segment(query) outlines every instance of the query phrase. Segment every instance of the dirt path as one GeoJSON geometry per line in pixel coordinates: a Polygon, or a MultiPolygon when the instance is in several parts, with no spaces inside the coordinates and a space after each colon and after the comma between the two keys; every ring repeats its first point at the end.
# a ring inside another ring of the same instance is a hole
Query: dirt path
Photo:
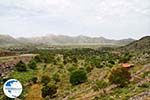
{"type": "Polygon", "coordinates": [[[39,84],[35,84],[31,86],[29,90],[29,92],[25,100],[43,100],[41,96],[41,86],[39,84]]]}

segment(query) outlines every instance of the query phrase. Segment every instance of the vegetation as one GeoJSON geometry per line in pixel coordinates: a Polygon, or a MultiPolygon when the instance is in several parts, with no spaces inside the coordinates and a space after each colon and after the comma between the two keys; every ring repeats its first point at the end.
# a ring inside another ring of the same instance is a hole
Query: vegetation
{"type": "Polygon", "coordinates": [[[127,69],[123,68],[115,68],[117,69],[113,69],[110,76],[109,75],[109,79],[110,83],[120,85],[122,87],[126,86],[128,84],[131,77],[131,75],[129,71],[127,69]]]}
{"type": "Polygon", "coordinates": [[[45,86],[46,85],[50,82],[50,77],[46,75],[43,75],[41,78],[41,84],[42,82],[45,86]]]}
{"type": "Polygon", "coordinates": [[[57,86],[53,84],[48,84],[42,88],[42,97],[44,98],[48,96],[51,98],[53,98],[53,97],[57,92],[57,86]]]}
{"type": "Polygon", "coordinates": [[[24,84],[28,82],[35,76],[35,72],[32,70],[27,70],[29,71],[22,72],[18,71],[20,72],[16,71],[12,72],[10,75],[11,78],[14,78],[18,80],[22,83],[24,84]]]}
{"type": "Polygon", "coordinates": [[[27,67],[25,63],[21,61],[17,63],[15,67],[17,71],[24,72],[22,71],[27,71],[27,67]]]}
{"type": "Polygon", "coordinates": [[[58,82],[60,82],[60,75],[57,73],[56,73],[52,75],[52,79],[57,83],[58,82]]]}
{"type": "Polygon", "coordinates": [[[70,83],[73,85],[77,85],[86,81],[87,79],[87,75],[86,71],[82,69],[77,69],[79,70],[76,70],[72,72],[71,71],[70,79],[70,83]]]}
{"type": "Polygon", "coordinates": [[[35,56],[34,60],[37,62],[42,62],[42,60],[38,54],[37,56],[35,56]]]}
{"type": "Polygon", "coordinates": [[[37,66],[35,61],[33,60],[31,60],[28,65],[28,67],[32,69],[36,69],[37,66]]]}
{"type": "Polygon", "coordinates": [[[93,86],[94,90],[96,90],[103,89],[107,87],[109,84],[105,81],[101,80],[97,80],[95,83],[94,88],[93,86]]]}
{"type": "MultiPolygon", "coordinates": [[[[72,48],[66,49],[62,48],[56,49],[58,48],[44,49],[32,49],[28,51],[24,52],[17,52],[18,54],[25,53],[31,53],[37,55],[32,57],[32,59],[28,59],[28,57],[24,59],[17,59],[12,57],[8,57],[4,60],[6,64],[2,64],[1,66],[6,65],[11,65],[12,61],[16,62],[16,66],[11,68],[7,67],[6,73],[8,69],[8,73],[1,74],[5,76],[1,78],[2,82],[0,84],[1,88],[3,83],[10,78],[14,78],[20,81],[24,88],[23,94],[18,99],[25,100],[23,99],[29,100],[32,98],[37,97],[41,99],[49,100],[64,100],[62,99],[71,100],[87,100],[85,99],[92,100],[127,100],[132,97],[146,91],[150,90],[150,84],[148,80],[149,74],[149,60],[150,52],[144,50],[144,52],[140,52],[120,51],[120,47],[119,49],[109,47],[101,48],[85,48],[79,47],[81,48],[72,48]],[[134,66],[125,68],[121,64],[134,64],[134,66]]],[[[1,91],[0,93],[0,100],[7,99],[1,91]]],[[[3,58],[0,59],[2,62],[3,58]]]]}
{"type": "Polygon", "coordinates": [[[119,62],[122,63],[126,63],[131,59],[132,55],[129,53],[125,53],[125,54],[121,56],[119,62]]]}
{"type": "Polygon", "coordinates": [[[35,83],[33,84],[37,83],[37,79],[38,81],[37,77],[33,77],[31,80],[31,82],[35,83]]]}

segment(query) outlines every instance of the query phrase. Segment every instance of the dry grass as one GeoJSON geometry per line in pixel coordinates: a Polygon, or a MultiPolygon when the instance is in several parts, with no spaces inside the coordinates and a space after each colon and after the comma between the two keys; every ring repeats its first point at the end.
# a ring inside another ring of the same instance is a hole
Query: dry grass
{"type": "Polygon", "coordinates": [[[25,100],[43,100],[43,99],[41,95],[41,86],[39,84],[35,84],[31,86],[29,90],[29,92],[25,100]]]}

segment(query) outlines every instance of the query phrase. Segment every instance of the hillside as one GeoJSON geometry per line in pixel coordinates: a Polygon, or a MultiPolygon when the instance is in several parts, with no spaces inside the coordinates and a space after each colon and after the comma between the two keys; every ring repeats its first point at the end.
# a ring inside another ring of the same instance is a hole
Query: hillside
{"type": "Polygon", "coordinates": [[[137,52],[149,51],[150,49],[150,36],[146,36],[138,40],[134,41],[123,47],[121,47],[121,50],[130,51],[139,51],[137,52]]]}
{"type": "Polygon", "coordinates": [[[19,41],[18,41],[14,38],[8,35],[0,35],[0,47],[10,46],[14,45],[18,45],[19,43],[19,41]]]}
{"type": "MultiPolygon", "coordinates": [[[[131,58],[130,54],[122,53],[118,54],[114,54],[114,52],[106,51],[104,52],[100,50],[91,49],[87,48],[78,48],[74,49],[56,49],[48,50],[32,51],[30,55],[29,54],[19,55],[11,57],[1,57],[1,61],[4,61],[0,65],[2,66],[1,69],[1,78],[2,82],[0,84],[4,84],[5,77],[16,79],[20,81],[24,87],[21,96],[17,99],[24,100],[149,100],[150,94],[150,81],[149,77],[150,73],[150,59],[147,63],[143,64],[133,62],[129,59],[128,60],[130,67],[123,67],[122,63],[124,63],[123,58],[131,58]],[[24,62],[17,62],[21,59],[24,62]],[[22,64],[22,67],[19,65],[22,64]],[[9,67],[6,66],[9,65],[9,67]],[[35,53],[35,58],[34,56],[35,53]]],[[[0,91],[0,100],[7,100],[4,94],[0,91]]],[[[138,56],[134,55],[133,58],[138,56]]]]}

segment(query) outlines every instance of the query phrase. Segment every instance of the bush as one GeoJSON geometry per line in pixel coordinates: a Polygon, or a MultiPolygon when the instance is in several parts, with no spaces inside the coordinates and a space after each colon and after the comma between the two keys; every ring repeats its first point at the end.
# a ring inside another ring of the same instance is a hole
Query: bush
{"type": "Polygon", "coordinates": [[[73,55],[72,62],[77,63],[78,61],[76,57],[74,56],[73,55]]]}
{"type": "Polygon", "coordinates": [[[142,74],[142,78],[144,78],[148,76],[149,78],[150,74],[150,71],[146,71],[148,72],[145,72],[142,74]]]}
{"type": "Polygon", "coordinates": [[[37,77],[33,77],[31,80],[31,82],[35,83],[33,84],[37,83],[38,78],[37,77]]]}
{"type": "Polygon", "coordinates": [[[70,66],[67,70],[70,72],[72,72],[78,68],[74,66],[70,66]]]}
{"type": "Polygon", "coordinates": [[[113,64],[109,63],[107,63],[106,66],[110,68],[114,67],[113,66],[113,64]]]}
{"type": "Polygon", "coordinates": [[[25,63],[21,61],[19,61],[15,66],[16,70],[21,72],[26,71],[27,71],[27,68],[25,63]]]}
{"type": "Polygon", "coordinates": [[[77,69],[79,70],[76,70],[72,72],[71,71],[70,79],[70,83],[73,85],[77,85],[86,81],[87,79],[87,75],[86,71],[82,69],[77,69]]]}
{"type": "Polygon", "coordinates": [[[46,63],[43,67],[43,70],[45,70],[47,66],[46,63]]]}
{"type": "Polygon", "coordinates": [[[45,63],[56,63],[56,61],[53,55],[45,54],[44,54],[42,58],[43,59],[45,63]]]}
{"type": "Polygon", "coordinates": [[[66,65],[68,63],[67,60],[64,59],[63,64],[66,65]]]}
{"type": "Polygon", "coordinates": [[[111,60],[107,62],[111,64],[114,65],[115,63],[115,61],[111,60]]]}
{"type": "Polygon", "coordinates": [[[150,88],[150,84],[149,83],[145,83],[139,86],[138,87],[146,88],[150,88]]]}
{"type": "Polygon", "coordinates": [[[119,68],[112,70],[111,75],[110,74],[109,79],[110,83],[115,84],[117,84],[121,86],[122,87],[123,87],[128,84],[131,77],[131,75],[129,71],[127,70],[129,69],[122,68],[119,68]]]}
{"type": "Polygon", "coordinates": [[[46,75],[45,75],[41,77],[41,82],[45,85],[47,85],[50,81],[50,77],[46,75]]]}
{"type": "Polygon", "coordinates": [[[125,53],[124,56],[123,54],[119,60],[120,63],[126,63],[131,59],[132,55],[128,53],[125,53]]]}
{"type": "Polygon", "coordinates": [[[106,82],[101,80],[102,81],[97,80],[99,81],[96,81],[96,86],[101,89],[107,87],[108,85],[106,82]]]}
{"type": "Polygon", "coordinates": [[[86,65],[86,70],[88,73],[92,71],[94,68],[93,66],[88,65],[87,67],[86,65]]]}
{"type": "Polygon", "coordinates": [[[54,96],[57,92],[57,86],[53,84],[49,84],[45,86],[42,88],[42,97],[44,98],[48,96],[51,98],[55,97],[54,96]]]}
{"type": "Polygon", "coordinates": [[[91,65],[97,67],[95,68],[100,68],[104,67],[105,63],[100,60],[102,59],[98,58],[93,58],[91,61],[91,65]]]}
{"type": "Polygon", "coordinates": [[[53,74],[52,79],[56,82],[60,82],[60,75],[58,73],[54,73],[56,74],[53,74]]]}
{"type": "Polygon", "coordinates": [[[31,69],[36,69],[37,67],[36,62],[33,60],[29,62],[28,67],[31,69]]]}
{"type": "Polygon", "coordinates": [[[38,56],[35,56],[34,60],[37,62],[42,62],[42,60],[40,56],[41,55],[36,55],[38,56]]]}
{"type": "Polygon", "coordinates": [[[103,62],[102,64],[96,65],[96,68],[103,68],[105,66],[103,62]]]}

